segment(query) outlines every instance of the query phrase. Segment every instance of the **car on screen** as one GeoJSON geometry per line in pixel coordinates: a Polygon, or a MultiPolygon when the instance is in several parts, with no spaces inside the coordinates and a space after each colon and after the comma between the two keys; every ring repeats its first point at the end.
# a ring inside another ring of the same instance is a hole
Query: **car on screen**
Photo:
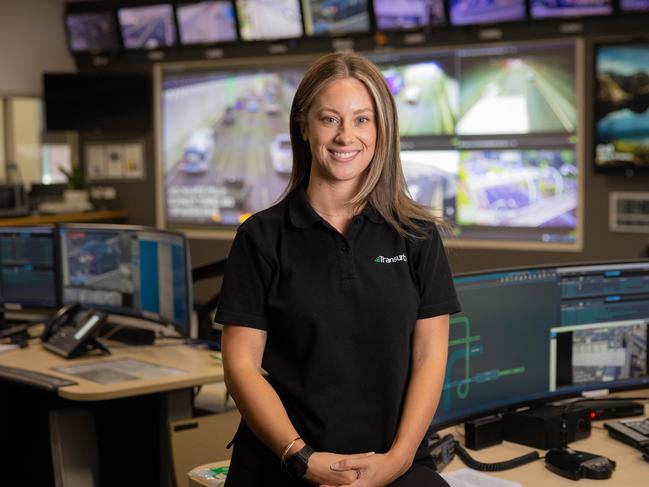
{"type": "Polygon", "coordinates": [[[275,172],[282,174],[290,174],[292,169],[292,153],[291,142],[289,133],[281,133],[276,135],[272,142],[270,147],[272,166],[275,172]]]}
{"type": "Polygon", "coordinates": [[[221,120],[222,124],[225,125],[231,125],[235,124],[236,120],[236,116],[234,108],[232,106],[228,106],[225,110],[225,111],[221,120]]]}
{"type": "Polygon", "coordinates": [[[404,91],[404,95],[405,101],[409,104],[413,105],[418,103],[421,94],[421,90],[419,86],[415,85],[411,85],[406,87],[404,91]]]}
{"type": "Polygon", "coordinates": [[[320,2],[317,8],[317,12],[321,18],[332,20],[339,20],[347,18],[357,14],[365,12],[367,8],[364,0],[325,0],[320,2]]]}
{"type": "Polygon", "coordinates": [[[180,166],[181,170],[186,173],[193,174],[201,174],[207,172],[214,152],[214,137],[213,130],[209,129],[200,129],[191,135],[186,144],[180,166]]]}

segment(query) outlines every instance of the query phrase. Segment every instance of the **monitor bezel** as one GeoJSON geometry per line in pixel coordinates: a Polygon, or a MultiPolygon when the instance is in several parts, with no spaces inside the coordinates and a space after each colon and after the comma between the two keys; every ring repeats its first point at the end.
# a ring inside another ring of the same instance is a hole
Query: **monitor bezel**
{"type": "Polygon", "coordinates": [[[186,338],[191,337],[192,325],[193,299],[191,258],[188,237],[184,232],[139,225],[103,224],[64,223],[56,226],[56,231],[59,242],[58,255],[60,274],[58,290],[61,304],[65,304],[64,297],[63,267],[62,263],[64,258],[63,251],[64,247],[62,243],[64,231],[80,231],[84,230],[89,232],[112,231],[158,233],[182,238],[183,246],[185,253],[185,260],[186,274],[185,278],[186,290],[185,297],[187,304],[186,317],[186,325],[162,317],[152,318],[141,312],[126,309],[116,310],[112,308],[104,308],[100,305],[91,305],[91,307],[104,310],[111,314],[119,316],[129,316],[153,322],[160,325],[173,328],[181,337],[186,338]]]}
{"type": "Polygon", "coordinates": [[[60,253],[57,226],[53,224],[38,224],[40,225],[16,226],[6,226],[0,227],[0,235],[10,233],[30,232],[40,230],[44,230],[48,231],[52,241],[52,253],[54,277],[53,276],[54,294],[54,305],[30,302],[26,303],[14,301],[6,301],[0,295],[0,306],[13,310],[16,309],[22,310],[35,309],[55,309],[59,307],[62,301],[61,286],[61,270],[59,257],[60,253]]]}
{"type": "MultiPolygon", "coordinates": [[[[533,407],[545,403],[573,397],[582,397],[584,392],[603,390],[614,391],[619,391],[645,389],[649,386],[649,374],[646,374],[644,383],[626,384],[615,386],[614,381],[603,383],[598,383],[591,386],[581,387],[576,390],[549,391],[533,396],[514,398],[498,406],[486,407],[480,411],[461,414],[436,422],[434,418],[431,424],[432,428],[437,431],[456,424],[494,414],[503,413],[525,406],[533,407]]],[[[478,276],[491,274],[508,273],[578,267],[582,268],[596,266],[612,266],[628,264],[644,264],[649,265],[649,258],[638,258],[634,259],[546,264],[531,266],[518,266],[488,269],[454,274],[452,279],[478,276]]]]}
{"type": "MultiPolygon", "coordinates": [[[[157,169],[156,178],[156,225],[160,228],[170,228],[185,231],[190,238],[222,240],[232,240],[236,234],[238,225],[214,225],[167,221],[166,190],[164,175],[163,138],[163,105],[162,88],[164,73],[168,71],[177,72],[185,70],[204,69],[217,71],[253,69],[262,68],[274,69],[301,63],[306,66],[321,54],[311,54],[286,56],[281,58],[236,58],[213,61],[188,61],[157,63],[153,70],[154,115],[155,159],[157,169]]],[[[585,151],[584,133],[585,121],[583,87],[585,75],[584,66],[585,59],[583,39],[576,37],[555,38],[517,41],[516,45],[529,46],[562,43],[570,43],[574,50],[575,64],[575,104],[578,115],[576,125],[574,150],[578,169],[577,218],[574,242],[564,243],[536,241],[519,241],[512,238],[490,239],[468,238],[445,236],[445,245],[450,248],[491,249],[501,250],[506,249],[558,252],[581,252],[584,246],[585,192],[585,151]]],[[[479,45],[456,44],[445,46],[414,47],[391,50],[390,55],[430,53],[434,57],[435,53],[466,48],[485,48],[509,46],[507,42],[490,42],[479,45]]],[[[371,57],[377,53],[373,51],[359,51],[359,54],[371,57]]]]}

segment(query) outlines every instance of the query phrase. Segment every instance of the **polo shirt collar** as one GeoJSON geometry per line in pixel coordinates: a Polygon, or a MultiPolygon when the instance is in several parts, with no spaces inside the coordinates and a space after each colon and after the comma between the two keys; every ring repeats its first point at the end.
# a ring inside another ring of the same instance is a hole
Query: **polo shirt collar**
{"type": "MultiPolygon", "coordinates": [[[[288,207],[289,217],[292,224],[298,228],[306,228],[319,221],[323,221],[322,217],[313,209],[308,200],[305,187],[299,187],[289,195],[288,207]]],[[[385,220],[376,209],[368,203],[361,213],[373,223],[380,223],[385,220]]]]}

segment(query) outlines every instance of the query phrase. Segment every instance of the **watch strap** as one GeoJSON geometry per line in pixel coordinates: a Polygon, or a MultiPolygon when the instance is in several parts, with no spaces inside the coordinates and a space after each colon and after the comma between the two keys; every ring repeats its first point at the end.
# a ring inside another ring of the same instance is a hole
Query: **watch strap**
{"type": "Polygon", "coordinates": [[[293,478],[299,479],[303,478],[307,471],[309,458],[315,453],[314,449],[305,444],[306,445],[293,454],[287,457],[283,464],[284,470],[293,478]]]}

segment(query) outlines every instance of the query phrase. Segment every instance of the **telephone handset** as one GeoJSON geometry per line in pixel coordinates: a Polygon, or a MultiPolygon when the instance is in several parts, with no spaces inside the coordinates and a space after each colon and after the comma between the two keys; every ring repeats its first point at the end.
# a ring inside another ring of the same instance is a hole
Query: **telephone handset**
{"type": "Polygon", "coordinates": [[[102,324],[106,321],[107,317],[106,313],[82,307],[79,303],[60,308],[47,322],[41,340],[45,348],[66,358],[72,358],[79,356],[92,349],[99,349],[106,353],[110,354],[109,349],[95,339],[102,324]]]}

